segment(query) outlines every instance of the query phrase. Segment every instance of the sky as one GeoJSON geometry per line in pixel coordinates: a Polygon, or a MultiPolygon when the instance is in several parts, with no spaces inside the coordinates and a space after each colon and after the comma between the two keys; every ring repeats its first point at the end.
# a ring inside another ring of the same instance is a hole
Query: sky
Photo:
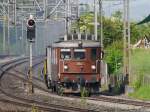
{"type": "MultiPolygon", "coordinates": [[[[150,14],[150,0],[131,0],[130,5],[130,17],[132,21],[140,21],[142,20],[150,14]]],[[[123,8],[123,2],[121,1],[117,1],[113,2],[111,1],[107,2],[109,1],[105,2],[107,1],[103,2],[103,9],[106,16],[109,16],[113,13],[118,10],[122,10],[123,8]]],[[[82,2],[92,4],[94,0],[79,0],[82,2]]]]}

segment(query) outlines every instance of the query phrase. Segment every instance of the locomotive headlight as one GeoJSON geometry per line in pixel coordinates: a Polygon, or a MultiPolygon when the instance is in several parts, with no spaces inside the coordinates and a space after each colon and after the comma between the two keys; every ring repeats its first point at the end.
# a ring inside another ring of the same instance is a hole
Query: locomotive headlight
{"type": "Polygon", "coordinates": [[[64,69],[67,70],[68,68],[68,66],[66,65],[64,65],[64,69]]]}
{"type": "Polygon", "coordinates": [[[96,68],[95,64],[94,66],[93,64],[91,67],[92,70],[95,70],[96,68]]]}

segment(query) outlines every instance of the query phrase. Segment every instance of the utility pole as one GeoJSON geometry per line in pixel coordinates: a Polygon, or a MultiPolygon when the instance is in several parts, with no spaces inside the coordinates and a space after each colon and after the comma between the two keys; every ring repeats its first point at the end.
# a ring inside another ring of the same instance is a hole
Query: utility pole
{"type": "MultiPolygon", "coordinates": [[[[25,56],[25,51],[26,51],[24,46],[25,46],[24,40],[23,36],[24,38],[24,15],[21,16],[23,16],[21,19],[21,32],[22,30],[21,35],[21,42],[20,40],[21,46],[20,46],[22,49],[21,54],[24,54],[25,56]]],[[[21,8],[21,9],[22,15],[23,13],[23,8],[21,8]]],[[[23,5],[23,4],[22,3],[22,5],[23,5]]]]}
{"type": "Polygon", "coordinates": [[[20,46],[22,50],[19,52],[23,55],[24,54],[25,55],[24,45],[24,41],[23,37],[24,33],[24,29],[23,26],[24,28],[23,24],[24,26],[23,22],[24,22],[22,18],[21,25],[21,35],[20,42],[20,46]]]}
{"type": "MultiPolygon", "coordinates": [[[[48,25],[47,18],[47,0],[43,0],[44,4],[44,19],[45,19],[44,23],[45,33],[44,31],[45,35],[44,36],[45,38],[43,42],[44,45],[42,46],[46,47],[47,45],[47,39],[48,41],[47,36],[47,23],[48,25]]],[[[37,53],[40,54],[40,52],[37,53]]]]}
{"type": "MultiPolygon", "coordinates": [[[[3,54],[7,53],[6,52],[6,28],[5,30],[6,24],[6,16],[7,15],[3,14],[3,54]]],[[[4,0],[3,2],[3,11],[5,11],[4,0]]]]}
{"type": "Polygon", "coordinates": [[[16,11],[16,0],[14,0],[14,23],[16,27],[16,14],[17,16],[16,11]]]}
{"type": "MultiPolygon", "coordinates": [[[[15,40],[16,42],[15,43],[16,47],[14,48],[18,48],[19,43],[18,40],[17,27],[16,18],[17,14],[16,5],[16,3],[17,5],[16,0],[14,0],[14,4],[13,2],[14,6],[14,21],[15,31],[15,35],[16,39],[15,40]]],[[[15,49],[16,53],[16,55],[20,53],[15,49]]]]}
{"type": "Polygon", "coordinates": [[[66,32],[65,30],[67,36],[68,36],[70,29],[69,30],[70,25],[70,21],[69,23],[70,19],[69,21],[70,17],[70,13],[69,15],[70,10],[69,6],[70,8],[70,0],[66,0],[64,4],[65,4],[65,13],[66,11],[65,16],[65,28],[66,32]]]}
{"type": "Polygon", "coordinates": [[[103,48],[103,13],[102,0],[99,0],[99,5],[100,19],[100,38],[101,48],[103,48]]]}
{"type": "Polygon", "coordinates": [[[77,16],[78,28],[78,32],[81,33],[80,30],[80,24],[79,26],[80,18],[80,7],[79,0],[77,0],[77,16]]]}
{"type": "Polygon", "coordinates": [[[8,51],[8,55],[10,55],[10,45],[11,47],[10,42],[10,19],[9,15],[10,11],[9,10],[10,8],[9,7],[10,5],[9,0],[7,2],[8,14],[7,13],[8,24],[8,32],[7,45],[8,43],[7,47],[8,51]]]}
{"type": "Polygon", "coordinates": [[[44,12],[43,16],[45,17],[43,17],[46,21],[47,17],[47,5],[46,7],[47,3],[47,0],[43,0],[44,8],[44,12]]]}
{"type": "Polygon", "coordinates": [[[70,33],[70,7],[71,3],[70,5],[70,0],[67,0],[67,31],[68,29],[67,34],[70,33]]]}
{"type": "Polygon", "coordinates": [[[98,40],[97,35],[97,13],[98,15],[97,6],[97,0],[94,0],[94,10],[95,14],[94,21],[94,28],[95,40],[98,40]]]}
{"type": "Polygon", "coordinates": [[[5,30],[6,32],[5,27],[6,16],[4,14],[3,19],[3,54],[7,53],[5,52],[6,50],[6,43],[5,45],[6,41],[6,36],[5,32],[6,34],[5,30]]]}
{"type": "Polygon", "coordinates": [[[129,0],[125,0],[123,1],[124,3],[124,39],[123,37],[124,43],[124,56],[123,60],[124,58],[123,62],[124,60],[123,73],[124,71],[126,85],[129,85],[130,81],[130,76],[131,78],[130,74],[131,76],[130,71],[130,24],[129,9],[129,0]]]}
{"type": "MultiPolygon", "coordinates": [[[[100,66],[101,70],[104,69],[104,64],[105,66],[106,68],[106,72],[107,70],[107,63],[106,66],[105,63],[102,59],[103,57],[102,58],[103,54],[102,55],[103,47],[103,6],[102,8],[103,4],[102,6],[102,0],[99,0],[99,6],[100,20],[100,41],[101,51],[101,55],[100,66]]],[[[104,74],[103,71],[100,71],[100,74],[104,77],[105,81],[105,84],[107,87],[108,83],[107,77],[108,78],[107,73],[104,74]]]]}
{"type": "MultiPolygon", "coordinates": [[[[56,9],[56,21],[58,18],[58,6],[56,9]]],[[[58,4],[58,0],[56,0],[56,4],[58,4]]]]}

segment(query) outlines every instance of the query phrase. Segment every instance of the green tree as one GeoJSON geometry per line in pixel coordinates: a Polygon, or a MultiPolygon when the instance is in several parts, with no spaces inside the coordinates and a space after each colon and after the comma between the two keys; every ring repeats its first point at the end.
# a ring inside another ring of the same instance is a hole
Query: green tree
{"type": "Polygon", "coordinates": [[[123,51],[122,53],[123,49],[123,45],[122,47],[123,42],[121,41],[116,41],[110,45],[105,49],[106,55],[105,54],[105,59],[108,65],[109,74],[114,74],[118,73],[119,70],[121,66],[119,65],[122,65],[123,51]]]}
{"type": "MultiPolygon", "coordinates": [[[[114,16],[109,18],[107,17],[103,17],[103,31],[104,39],[103,39],[105,54],[106,52],[105,59],[107,61],[109,68],[109,72],[110,74],[114,74],[116,71],[116,62],[117,64],[119,63],[122,65],[123,51],[123,23],[121,20],[122,16],[122,12],[118,11],[117,11],[112,15],[114,16]]],[[[150,24],[137,25],[137,23],[133,22],[131,22],[131,42],[132,44],[136,43],[139,39],[145,36],[145,35],[150,36],[150,24]]],[[[86,13],[80,17],[79,25],[81,32],[86,31],[86,32],[94,34],[94,24],[91,23],[94,23],[94,14],[92,13],[86,13]]],[[[98,35],[100,35],[100,27],[98,30],[98,35]]],[[[98,17],[98,21],[100,24],[100,17],[98,17]]],[[[77,25],[76,22],[75,24],[77,25]]],[[[117,69],[119,69],[118,67],[117,69]]]]}
{"type": "Polygon", "coordinates": [[[112,14],[112,17],[118,18],[120,21],[122,19],[122,15],[123,13],[122,12],[118,10],[117,12],[116,10],[116,12],[112,14]]]}
{"type": "Polygon", "coordinates": [[[110,45],[114,42],[117,41],[122,40],[123,35],[122,30],[123,32],[123,26],[121,22],[112,20],[109,18],[104,18],[103,21],[104,26],[103,24],[104,28],[103,26],[104,31],[103,29],[104,37],[104,41],[103,39],[104,43],[104,46],[105,48],[110,45]]]}

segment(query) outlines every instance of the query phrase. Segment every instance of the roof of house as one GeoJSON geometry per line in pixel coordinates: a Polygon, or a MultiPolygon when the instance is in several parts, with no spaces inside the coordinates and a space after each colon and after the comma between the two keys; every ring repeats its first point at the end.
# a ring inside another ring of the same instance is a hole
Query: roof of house
{"type": "Polygon", "coordinates": [[[150,22],[150,15],[145,18],[145,19],[138,23],[138,25],[150,22]]]}

